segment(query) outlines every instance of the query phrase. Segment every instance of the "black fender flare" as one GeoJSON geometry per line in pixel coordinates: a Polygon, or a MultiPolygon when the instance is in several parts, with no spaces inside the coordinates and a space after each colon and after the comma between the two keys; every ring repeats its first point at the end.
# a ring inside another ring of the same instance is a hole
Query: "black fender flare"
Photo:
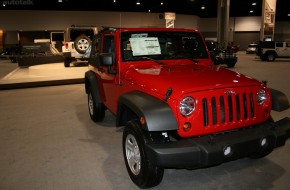
{"type": "Polygon", "coordinates": [[[272,54],[276,57],[277,56],[277,52],[273,50],[267,50],[265,53],[266,57],[268,54],[272,54]]]}
{"type": "Polygon", "coordinates": [[[128,122],[128,117],[122,116],[122,110],[125,107],[129,109],[137,116],[137,120],[144,116],[146,122],[145,124],[141,124],[143,129],[146,131],[161,131],[176,130],[178,129],[178,125],[174,115],[171,109],[165,102],[147,94],[143,93],[139,91],[133,91],[123,95],[119,97],[117,112],[117,126],[122,126],[128,122]]]}
{"type": "Polygon", "coordinates": [[[99,87],[97,79],[93,71],[89,71],[85,72],[85,90],[88,95],[88,90],[91,89],[93,96],[94,99],[95,97],[95,102],[98,103],[102,103],[99,87]]]}
{"type": "Polygon", "coordinates": [[[285,110],[289,108],[290,106],[289,107],[289,102],[287,97],[283,92],[270,88],[269,89],[271,93],[272,101],[272,110],[280,112],[285,110]]]}

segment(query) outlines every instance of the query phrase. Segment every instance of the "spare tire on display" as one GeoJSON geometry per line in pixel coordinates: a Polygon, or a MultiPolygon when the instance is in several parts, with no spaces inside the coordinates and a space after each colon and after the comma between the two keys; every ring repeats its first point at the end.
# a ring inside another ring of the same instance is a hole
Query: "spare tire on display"
{"type": "Polygon", "coordinates": [[[84,54],[87,50],[89,47],[91,43],[91,39],[89,37],[85,36],[80,36],[76,38],[74,42],[75,48],[78,53],[84,54]]]}

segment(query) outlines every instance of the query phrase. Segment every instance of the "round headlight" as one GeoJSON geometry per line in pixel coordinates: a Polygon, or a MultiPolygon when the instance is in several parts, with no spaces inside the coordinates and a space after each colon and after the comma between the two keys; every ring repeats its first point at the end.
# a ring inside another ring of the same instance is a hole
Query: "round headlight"
{"type": "Polygon", "coordinates": [[[194,98],[188,96],[188,97],[183,98],[181,101],[179,106],[180,112],[183,116],[187,116],[191,114],[194,111],[195,107],[195,102],[194,98]]]}
{"type": "Polygon", "coordinates": [[[264,89],[260,89],[257,94],[257,101],[259,105],[263,104],[266,100],[267,98],[266,91],[264,89]]]}

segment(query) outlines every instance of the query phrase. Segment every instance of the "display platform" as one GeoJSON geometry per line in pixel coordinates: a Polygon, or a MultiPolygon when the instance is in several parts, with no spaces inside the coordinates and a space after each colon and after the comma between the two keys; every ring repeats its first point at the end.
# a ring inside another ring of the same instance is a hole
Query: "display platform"
{"type": "Polygon", "coordinates": [[[18,67],[4,76],[0,80],[0,90],[7,89],[25,88],[32,87],[48,86],[55,85],[61,85],[70,84],[83,83],[84,75],[88,68],[85,64],[80,63],[70,67],[64,67],[63,61],[59,63],[54,63],[48,64],[38,65],[27,67],[18,67]]]}

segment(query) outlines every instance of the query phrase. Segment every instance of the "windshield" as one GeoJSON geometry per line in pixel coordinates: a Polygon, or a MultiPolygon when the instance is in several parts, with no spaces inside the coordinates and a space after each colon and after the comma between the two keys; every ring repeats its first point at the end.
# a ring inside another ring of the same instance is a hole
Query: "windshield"
{"type": "Polygon", "coordinates": [[[154,60],[173,59],[195,59],[208,58],[208,55],[202,39],[198,33],[190,32],[174,32],[154,31],[150,32],[146,31],[147,32],[123,32],[121,35],[122,59],[124,61],[129,61],[144,60],[149,58],[154,60]]]}

